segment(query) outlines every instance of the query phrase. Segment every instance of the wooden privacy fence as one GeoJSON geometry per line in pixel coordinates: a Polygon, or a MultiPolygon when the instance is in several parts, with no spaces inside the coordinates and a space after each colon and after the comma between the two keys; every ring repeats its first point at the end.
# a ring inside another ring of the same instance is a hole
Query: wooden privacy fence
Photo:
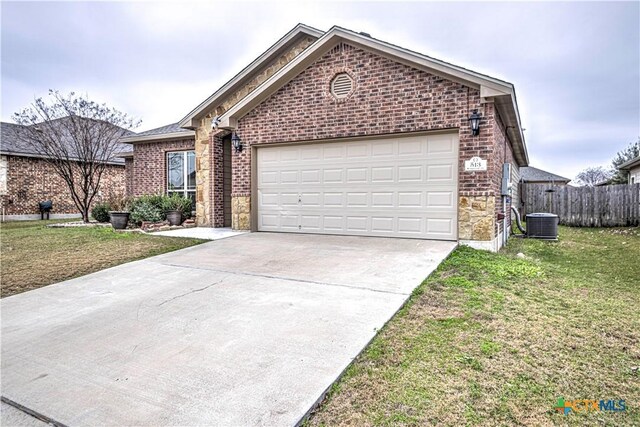
{"type": "Polygon", "coordinates": [[[594,187],[574,187],[558,185],[525,183],[522,187],[521,198],[521,213],[548,212],[557,214],[560,220],[560,224],[572,226],[591,227],[626,226],[640,226],[640,184],[626,185],[613,185],[594,187]]]}

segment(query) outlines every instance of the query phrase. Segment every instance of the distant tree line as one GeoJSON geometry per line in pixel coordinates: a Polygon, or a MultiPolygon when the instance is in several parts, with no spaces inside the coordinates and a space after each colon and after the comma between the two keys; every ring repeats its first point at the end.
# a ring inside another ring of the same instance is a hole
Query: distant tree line
{"type": "Polygon", "coordinates": [[[624,163],[640,156],[640,136],[637,141],[631,143],[625,148],[617,153],[611,162],[611,166],[608,168],[601,166],[587,168],[581,172],[576,176],[576,180],[583,186],[593,186],[605,184],[627,184],[629,171],[619,170],[618,167],[624,163]]]}

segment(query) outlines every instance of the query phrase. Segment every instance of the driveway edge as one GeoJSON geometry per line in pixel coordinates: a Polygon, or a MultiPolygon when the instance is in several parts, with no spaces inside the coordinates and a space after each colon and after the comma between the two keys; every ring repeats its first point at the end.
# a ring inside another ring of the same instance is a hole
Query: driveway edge
{"type": "Polygon", "coordinates": [[[382,327],[378,329],[374,335],[339,374],[333,382],[325,389],[314,403],[300,419],[296,422],[295,427],[299,427],[303,426],[313,412],[319,408],[319,407],[324,401],[331,388],[340,380],[341,380],[345,373],[369,346],[379,334],[396,315],[404,308],[416,289],[435,272],[441,263],[447,260],[451,253],[460,245],[456,244],[447,254],[438,265],[435,266],[425,277],[422,282],[415,287],[396,311],[387,319],[382,327]]]}

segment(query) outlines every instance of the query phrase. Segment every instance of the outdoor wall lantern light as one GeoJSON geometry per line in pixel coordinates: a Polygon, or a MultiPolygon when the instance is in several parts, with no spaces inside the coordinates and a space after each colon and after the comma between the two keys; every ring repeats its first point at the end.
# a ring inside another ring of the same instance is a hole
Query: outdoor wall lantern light
{"type": "Polygon", "coordinates": [[[480,123],[481,117],[478,113],[478,110],[473,110],[472,114],[468,120],[470,123],[473,137],[474,136],[478,136],[480,132],[480,123]]]}
{"type": "Polygon", "coordinates": [[[235,131],[234,131],[232,135],[231,141],[236,153],[242,152],[243,146],[240,138],[235,131]]]}

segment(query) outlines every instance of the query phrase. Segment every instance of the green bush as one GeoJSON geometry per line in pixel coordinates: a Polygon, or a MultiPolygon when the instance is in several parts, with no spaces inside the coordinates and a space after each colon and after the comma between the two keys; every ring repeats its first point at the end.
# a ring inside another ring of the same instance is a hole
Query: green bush
{"type": "Polygon", "coordinates": [[[97,203],[92,209],[91,213],[94,219],[99,222],[109,222],[109,217],[110,205],[107,203],[97,203]]]}
{"type": "Polygon", "coordinates": [[[145,195],[134,199],[131,205],[130,217],[130,221],[139,226],[144,221],[158,222],[164,220],[166,217],[163,207],[163,200],[166,196],[158,195],[145,195]]]}
{"type": "Polygon", "coordinates": [[[134,224],[139,225],[144,221],[158,222],[166,219],[166,212],[172,210],[181,210],[184,218],[191,218],[192,203],[191,199],[183,197],[175,193],[170,196],[157,194],[158,195],[144,195],[133,199],[131,203],[130,220],[134,224]]]}
{"type": "Polygon", "coordinates": [[[167,211],[176,210],[182,211],[183,217],[188,219],[191,215],[192,205],[191,199],[184,197],[175,193],[170,196],[165,196],[163,199],[163,204],[162,206],[165,212],[167,211]]]}

